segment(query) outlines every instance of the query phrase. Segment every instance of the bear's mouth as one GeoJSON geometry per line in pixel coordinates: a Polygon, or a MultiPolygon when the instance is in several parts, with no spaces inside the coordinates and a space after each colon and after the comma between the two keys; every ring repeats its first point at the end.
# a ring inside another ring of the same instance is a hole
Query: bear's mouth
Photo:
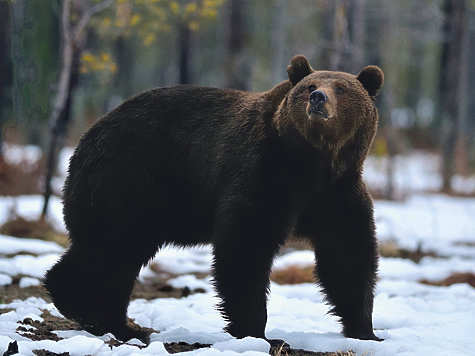
{"type": "Polygon", "coordinates": [[[325,119],[326,120],[330,119],[330,117],[326,111],[322,108],[317,106],[311,106],[309,109],[308,115],[310,119],[313,115],[318,115],[325,119]]]}

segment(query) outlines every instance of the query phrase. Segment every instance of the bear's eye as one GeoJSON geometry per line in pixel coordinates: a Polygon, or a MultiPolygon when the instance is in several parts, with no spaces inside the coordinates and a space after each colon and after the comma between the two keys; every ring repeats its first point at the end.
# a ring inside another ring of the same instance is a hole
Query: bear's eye
{"type": "Polygon", "coordinates": [[[310,85],[309,88],[308,87],[310,93],[311,93],[317,89],[315,85],[310,85]]]}
{"type": "Polygon", "coordinates": [[[335,91],[337,95],[341,95],[344,94],[344,90],[343,88],[338,86],[338,87],[335,88],[335,91]]]}

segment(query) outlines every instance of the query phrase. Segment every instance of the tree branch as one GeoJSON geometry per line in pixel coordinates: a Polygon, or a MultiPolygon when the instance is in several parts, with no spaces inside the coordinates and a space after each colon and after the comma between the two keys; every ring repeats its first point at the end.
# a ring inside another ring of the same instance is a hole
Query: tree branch
{"type": "Polygon", "coordinates": [[[73,40],[71,37],[70,12],[70,0],[64,0],[61,16],[62,30],[64,40],[62,46],[62,63],[58,88],[56,99],[53,108],[50,119],[50,124],[53,128],[59,116],[65,105],[71,73],[73,46],[73,40]]]}
{"type": "Polygon", "coordinates": [[[71,0],[64,0],[63,3],[63,7],[61,13],[61,21],[62,33],[64,38],[64,42],[69,44],[70,42],[71,44],[71,35],[70,14],[70,4],[71,0]]]}
{"type": "Polygon", "coordinates": [[[74,36],[75,40],[78,40],[82,32],[89,22],[92,16],[110,6],[113,2],[113,0],[104,0],[104,1],[93,6],[88,8],[85,12],[76,26],[74,33],[74,36]]]}

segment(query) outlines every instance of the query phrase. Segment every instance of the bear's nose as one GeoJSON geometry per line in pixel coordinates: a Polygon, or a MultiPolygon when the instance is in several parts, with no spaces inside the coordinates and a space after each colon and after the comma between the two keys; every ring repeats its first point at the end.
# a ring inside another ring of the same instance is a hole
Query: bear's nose
{"type": "Polygon", "coordinates": [[[328,97],[327,96],[323,91],[319,90],[314,90],[310,95],[310,101],[312,105],[316,105],[316,106],[324,104],[328,101],[328,97]]]}

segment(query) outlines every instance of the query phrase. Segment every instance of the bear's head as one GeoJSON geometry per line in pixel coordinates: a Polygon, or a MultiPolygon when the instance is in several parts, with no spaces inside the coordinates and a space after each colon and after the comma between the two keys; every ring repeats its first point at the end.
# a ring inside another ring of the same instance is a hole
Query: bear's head
{"type": "Polygon", "coordinates": [[[315,147],[328,152],[333,160],[341,161],[346,167],[355,165],[360,169],[369,150],[377,128],[378,114],[373,102],[384,81],[383,71],[375,66],[367,66],[356,76],[347,73],[328,71],[314,71],[305,56],[299,55],[292,58],[291,63],[287,69],[289,79],[293,87],[281,104],[276,116],[277,127],[282,133],[288,129],[295,129],[315,147]]]}

